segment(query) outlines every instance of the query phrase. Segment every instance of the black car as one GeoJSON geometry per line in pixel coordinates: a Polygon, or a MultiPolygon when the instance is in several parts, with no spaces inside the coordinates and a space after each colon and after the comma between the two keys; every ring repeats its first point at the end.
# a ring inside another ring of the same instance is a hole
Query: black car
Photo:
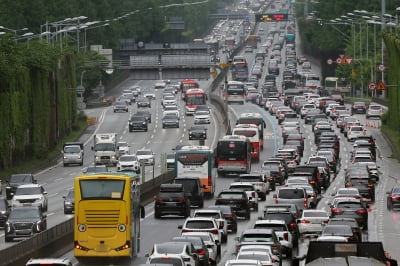
{"type": "Polygon", "coordinates": [[[359,113],[360,114],[366,114],[367,110],[367,104],[366,106],[365,102],[355,102],[352,104],[351,111],[352,115],[355,114],[359,113]]]}
{"type": "Polygon", "coordinates": [[[148,122],[146,118],[146,117],[139,115],[133,115],[129,121],[129,132],[131,132],[135,130],[142,130],[146,132],[148,131],[148,122]]]}
{"type": "Polygon", "coordinates": [[[399,208],[400,206],[400,187],[394,187],[389,191],[387,193],[387,209],[390,210],[394,209],[395,208],[399,208]]]}
{"type": "Polygon", "coordinates": [[[1,199],[0,197],[0,226],[3,227],[5,226],[5,223],[8,218],[10,211],[10,207],[8,202],[6,198],[2,197],[1,199]]]}
{"type": "Polygon", "coordinates": [[[133,115],[144,116],[149,124],[150,122],[151,124],[152,118],[151,120],[152,116],[151,113],[148,111],[138,111],[133,115]]]}
{"type": "Polygon", "coordinates": [[[25,184],[36,184],[37,182],[33,175],[31,174],[13,174],[7,182],[6,189],[6,196],[7,200],[8,200],[12,199],[13,195],[15,192],[18,186],[25,184]]]}
{"type": "Polygon", "coordinates": [[[207,139],[207,128],[201,125],[195,125],[189,128],[189,140],[203,140],[207,139]]]}
{"type": "Polygon", "coordinates": [[[159,194],[155,198],[155,203],[154,214],[155,218],[160,218],[164,215],[180,215],[186,217],[190,216],[190,205],[191,205],[189,197],[189,193],[186,193],[182,184],[161,184],[159,194]]]}
{"type": "Polygon", "coordinates": [[[357,221],[353,218],[330,218],[328,224],[329,225],[350,225],[351,228],[355,237],[358,239],[356,240],[362,242],[362,231],[357,221]]]}
{"type": "Polygon", "coordinates": [[[331,218],[354,218],[363,229],[366,230],[368,229],[368,211],[365,203],[361,199],[349,198],[344,197],[335,199],[331,204],[329,204],[331,211],[331,218]]]}
{"type": "Polygon", "coordinates": [[[162,128],[172,127],[179,128],[179,118],[175,115],[165,115],[162,119],[162,128]]]}
{"type": "Polygon", "coordinates": [[[151,100],[147,98],[141,97],[142,98],[138,98],[136,102],[137,103],[137,107],[139,108],[143,107],[147,107],[151,108],[151,100]]]}
{"type": "Polygon", "coordinates": [[[222,190],[216,198],[215,205],[228,205],[232,206],[232,209],[236,216],[244,217],[245,219],[250,220],[250,202],[249,200],[246,192],[241,190],[222,190]]]}
{"type": "Polygon", "coordinates": [[[64,214],[72,214],[74,211],[74,190],[72,189],[70,190],[69,190],[66,196],[63,196],[64,200],[64,214]]]}
{"type": "Polygon", "coordinates": [[[182,184],[184,188],[185,192],[191,194],[188,196],[192,206],[197,206],[201,208],[203,207],[204,203],[204,194],[203,189],[206,185],[202,185],[198,177],[178,177],[174,179],[174,183],[177,184],[182,184]]]}
{"type": "Polygon", "coordinates": [[[222,213],[224,217],[227,222],[227,229],[231,231],[232,233],[236,233],[237,231],[237,218],[232,208],[232,206],[228,205],[209,205],[207,208],[209,209],[220,210],[222,213]]]}
{"type": "Polygon", "coordinates": [[[14,238],[28,238],[37,233],[39,233],[47,229],[47,216],[43,212],[41,208],[37,207],[29,207],[18,207],[12,209],[8,218],[5,225],[5,241],[8,242],[13,241],[14,238]]]}

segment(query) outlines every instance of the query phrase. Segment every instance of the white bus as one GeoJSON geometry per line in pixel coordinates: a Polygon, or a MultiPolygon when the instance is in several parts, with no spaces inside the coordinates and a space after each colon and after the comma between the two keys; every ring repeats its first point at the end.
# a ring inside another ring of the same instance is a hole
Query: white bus
{"type": "Polygon", "coordinates": [[[325,90],[330,91],[328,92],[343,93],[349,93],[351,90],[351,86],[344,81],[344,79],[341,79],[337,77],[326,77],[324,86],[325,90]]]}
{"type": "Polygon", "coordinates": [[[305,87],[311,89],[317,89],[321,87],[321,83],[320,78],[318,75],[311,73],[306,73],[305,75],[304,73],[305,79],[305,87]]]}

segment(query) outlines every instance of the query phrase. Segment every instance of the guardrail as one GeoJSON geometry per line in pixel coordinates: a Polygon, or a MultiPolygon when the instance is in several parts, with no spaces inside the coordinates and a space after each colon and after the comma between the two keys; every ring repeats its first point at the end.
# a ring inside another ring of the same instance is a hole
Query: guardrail
{"type": "MultiPolygon", "coordinates": [[[[58,257],[73,249],[73,240],[74,218],[71,218],[34,236],[8,248],[0,250],[0,266],[24,266],[30,258],[58,257]]],[[[211,103],[218,108],[224,117],[224,125],[226,129],[229,129],[228,109],[226,104],[216,92],[219,87],[221,82],[225,81],[226,76],[228,72],[228,68],[223,68],[210,85],[209,96],[211,103]]],[[[151,202],[159,190],[160,184],[171,182],[173,179],[173,172],[169,171],[141,185],[141,202],[144,204],[151,202]]],[[[243,46],[243,44],[236,48],[231,55],[235,55],[243,46]]]]}

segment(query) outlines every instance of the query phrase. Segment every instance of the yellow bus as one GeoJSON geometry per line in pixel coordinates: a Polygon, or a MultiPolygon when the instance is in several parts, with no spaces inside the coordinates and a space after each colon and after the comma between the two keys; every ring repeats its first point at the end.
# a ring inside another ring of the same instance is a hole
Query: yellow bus
{"type": "Polygon", "coordinates": [[[125,172],[109,172],[105,173],[100,173],[83,175],[76,177],[74,181],[75,199],[74,245],[74,255],[79,261],[98,258],[113,258],[130,259],[136,256],[140,249],[140,218],[144,218],[144,209],[140,204],[140,191],[139,178],[135,173],[125,172]]]}

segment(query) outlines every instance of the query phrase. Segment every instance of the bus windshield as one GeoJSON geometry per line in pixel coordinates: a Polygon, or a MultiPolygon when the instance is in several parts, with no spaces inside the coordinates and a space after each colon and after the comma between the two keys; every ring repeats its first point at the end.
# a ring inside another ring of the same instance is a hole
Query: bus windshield
{"type": "Polygon", "coordinates": [[[96,179],[92,180],[80,180],[81,200],[104,199],[119,199],[119,200],[123,198],[125,182],[124,180],[119,180],[96,179]]]}
{"type": "Polygon", "coordinates": [[[198,105],[202,105],[206,104],[205,94],[192,94],[194,95],[187,94],[185,100],[186,98],[186,103],[189,104],[198,105]]]}

